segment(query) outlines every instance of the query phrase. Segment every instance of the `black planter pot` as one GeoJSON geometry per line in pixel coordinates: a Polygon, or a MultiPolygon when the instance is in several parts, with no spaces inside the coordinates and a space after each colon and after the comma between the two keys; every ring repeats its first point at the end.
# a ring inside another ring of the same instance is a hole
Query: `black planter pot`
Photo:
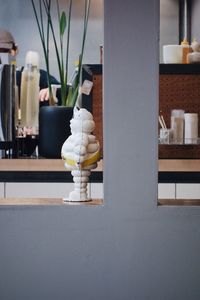
{"type": "Polygon", "coordinates": [[[50,158],[61,158],[61,148],[64,142],[71,133],[70,126],[70,121],[73,116],[73,108],[66,107],[62,106],[45,106],[40,108],[39,117],[39,155],[43,157],[50,158]]]}

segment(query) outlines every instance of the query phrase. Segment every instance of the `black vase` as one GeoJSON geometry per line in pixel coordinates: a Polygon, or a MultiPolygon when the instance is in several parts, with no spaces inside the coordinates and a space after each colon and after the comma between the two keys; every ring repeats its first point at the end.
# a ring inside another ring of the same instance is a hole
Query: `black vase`
{"type": "Polygon", "coordinates": [[[71,133],[70,126],[70,121],[73,116],[73,108],[69,107],[59,106],[44,106],[40,108],[39,117],[39,155],[46,158],[61,158],[61,149],[64,142],[71,133]]]}

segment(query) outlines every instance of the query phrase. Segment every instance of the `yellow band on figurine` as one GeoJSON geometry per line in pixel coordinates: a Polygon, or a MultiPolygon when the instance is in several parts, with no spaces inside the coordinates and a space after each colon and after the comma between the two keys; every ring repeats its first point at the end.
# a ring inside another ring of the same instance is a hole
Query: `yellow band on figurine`
{"type": "MultiPolygon", "coordinates": [[[[99,150],[96,152],[82,163],[80,164],[80,168],[83,168],[93,164],[97,162],[100,158],[100,152],[99,150]]],[[[77,162],[75,160],[67,158],[65,159],[64,157],[64,161],[68,164],[67,165],[73,166],[77,166],[77,162]]]]}

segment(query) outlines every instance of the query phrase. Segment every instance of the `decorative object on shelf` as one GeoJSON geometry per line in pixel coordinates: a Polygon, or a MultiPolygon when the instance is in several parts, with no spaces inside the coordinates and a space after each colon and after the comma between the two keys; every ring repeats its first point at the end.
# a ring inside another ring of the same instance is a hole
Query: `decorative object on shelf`
{"type": "Polygon", "coordinates": [[[40,127],[39,136],[39,156],[50,158],[60,158],[61,149],[63,144],[66,139],[70,134],[70,121],[73,115],[73,107],[51,106],[45,106],[40,108],[39,117],[39,129],[40,127]]]}
{"type": "Polygon", "coordinates": [[[198,114],[196,113],[185,113],[184,116],[184,121],[185,119],[184,126],[185,131],[184,134],[184,138],[185,144],[197,144],[198,140],[198,114]]]}
{"type": "Polygon", "coordinates": [[[18,133],[23,137],[26,137],[26,135],[38,135],[38,131],[39,123],[38,125],[39,111],[39,103],[38,99],[39,91],[39,81],[40,77],[39,66],[39,54],[34,51],[28,51],[26,55],[25,66],[22,72],[21,86],[20,97],[20,102],[21,116],[18,133]]]}
{"type": "Polygon", "coordinates": [[[15,96],[15,65],[11,63],[11,57],[10,53],[14,45],[15,47],[15,42],[13,37],[9,31],[0,28],[0,157],[11,157],[12,152],[15,140],[15,113],[16,109],[15,96]]]}
{"type": "Polygon", "coordinates": [[[164,45],[163,48],[163,60],[165,64],[178,64],[182,63],[183,49],[184,48],[180,45],[164,45]]]}
{"type": "Polygon", "coordinates": [[[87,185],[91,171],[97,167],[97,163],[100,159],[100,146],[98,141],[92,133],[95,127],[95,125],[92,114],[84,108],[79,109],[75,107],[74,110],[74,115],[70,123],[71,130],[71,134],[64,143],[61,150],[61,155],[67,169],[71,171],[73,177],[74,185],[74,190],[70,192],[69,197],[63,199],[66,201],[73,201],[80,202],[85,201],[89,201],[92,199],[88,196],[87,189],[87,185]]]}
{"type": "Polygon", "coordinates": [[[184,144],[187,145],[195,144],[199,144],[198,131],[198,114],[196,113],[186,113],[185,114],[183,110],[172,110],[171,115],[171,128],[167,128],[165,121],[162,115],[160,116],[159,114],[159,122],[161,129],[160,127],[159,136],[159,144],[174,145],[184,144]]]}
{"type": "Polygon", "coordinates": [[[160,144],[170,144],[173,138],[173,130],[172,130],[169,128],[160,128],[160,132],[159,141],[160,144]]]}
{"type": "Polygon", "coordinates": [[[188,58],[189,53],[193,52],[192,51],[191,45],[190,47],[188,40],[185,37],[181,43],[182,49],[182,63],[185,64],[189,63],[188,58]]]}
{"type": "Polygon", "coordinates": [[[161,127],[160,129],[159,136],[159,143],[162,144],[170,144],[172,140],[173,136],[173,130],[171,128],[167,128],[166,123],[164,119],[163,115],[159,115],[159,123],[161,127]]]}
{"type": "Polygon", "coordinates": [[[183,144],[184,140],[184,110],[180,109],[172,109],[171,112],[171,128],[173,131],[173,143],[178,144],[183,144]]]}
{"type": "MultiPolygon", "coordinates": [[[[49,77],[50,77],[50,61],[49,52],[51,43],[55,49],[57,66],[58,66],[60,86],[61,104],[64,111],[63,113],[66,117],[63,123],[63,118],[57,118],[58,109],[55,110],[55,115],[56,123],[52,124],[49,123],[49,112],[53,119],[53,108],[50,109],[46,106],[43,107],[39,117],[40,118],[39,123],[39,151],[42,156],[50,158],[60,158],[61,147],[64,141],[68,136],[70,132],[70,127],[66,130],[66,122],[68,125],[72,115],[72,110],[69,109],[69,116],[66,116],[66,107],[73,108],[79,102],[81,79],[83,55],[84,51],[90,7],[90,0],[84,0],[83,27],[81,46],[80,50],[77,54],[77,63],[74,72],[70,78],[68,73],[71,38],[71,20],[73,0],[68,1],[68,7],[64,10],[61,11],[60,6],[61,1],[57,0],[55,1],[57,10],[58,20],[58,24],[55,23],[52,17],[52,0],[31,0],[32,5],[37,24],[42,45],[45,59],[49,91],[49,104],[56,108],[49,77]],[[58,148],[58,137],[61,133],[62,136],[59,140],[59,144],[60,148],[58,148]],[[48,133],[50,128],[52,128],[53,135],[48,133]],[[56,37],[57,28],[59,33],[56,37]],[[62,135],[65,133],[65,137],[62,135]]],[[[60,114],[61,107],[59,111],[60,114]]]]}
{"type": "Polygon", "coordinates": [[[192,49],[188,42],[186,38],[184,38],[180,45],[164,45],[163,48],[163,60],[165,64],[186,64],[189,62],[188,59],[188,55],[191,51],[192,53],[192,49]]]}
{"type": "Polygon", "coordinates": [[[200,62],[200,44],[196,41],[198,40],[194,39],[191,45],[191,47],[193,51],[193,52],[188,54],[188,62],[192,64],[199,64],[200,62]]]}

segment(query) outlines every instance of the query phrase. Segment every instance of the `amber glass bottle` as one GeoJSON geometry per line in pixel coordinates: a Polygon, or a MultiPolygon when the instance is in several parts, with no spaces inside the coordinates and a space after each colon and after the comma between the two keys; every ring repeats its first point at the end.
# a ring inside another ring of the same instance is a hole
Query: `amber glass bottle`
{"type": "Polygon", "coordinates": [[[191,51],[192,53],[192,49],[188,42],[186,38],[184,38],[184,39],[181,43],[181,44],[183,48],[182,63],[185,64],[189,63],[188,59],[188,55],[191,51]]]}

